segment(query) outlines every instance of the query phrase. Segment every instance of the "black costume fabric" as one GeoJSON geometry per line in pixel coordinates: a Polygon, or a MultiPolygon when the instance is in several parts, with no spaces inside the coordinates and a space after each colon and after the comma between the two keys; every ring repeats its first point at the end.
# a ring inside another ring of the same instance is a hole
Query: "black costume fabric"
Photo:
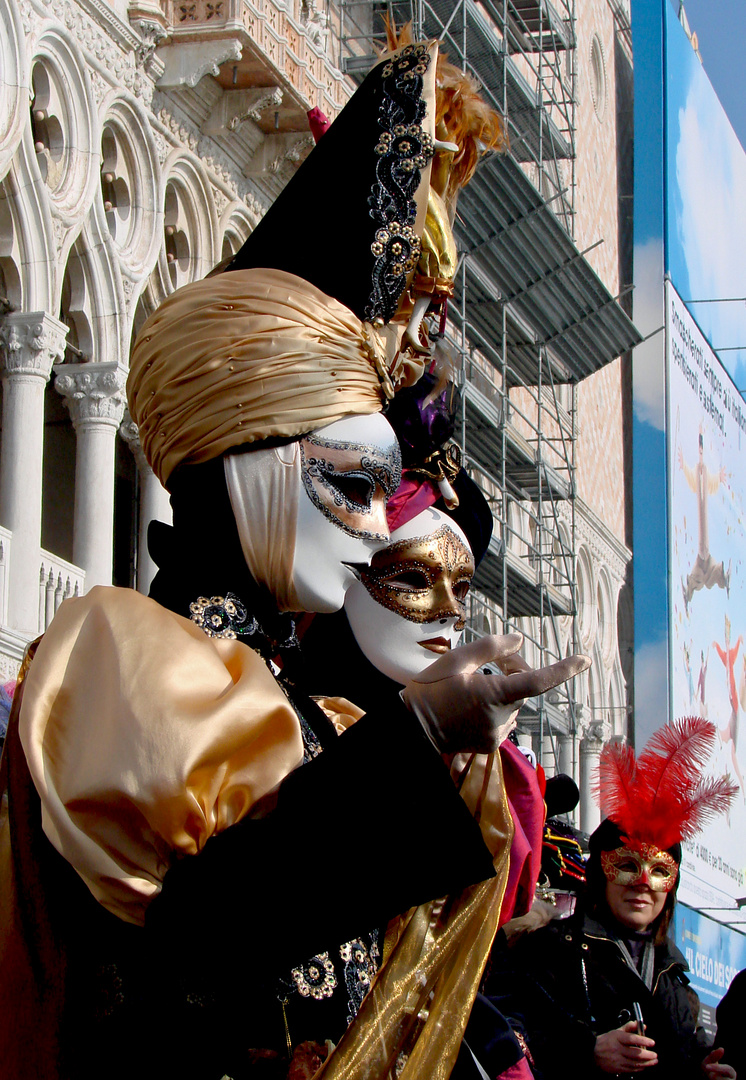
{"type": "Polygon", "coordinates": [[[422,129],[427,107],[422,83],[433,61],[426,44],[409,45],[385,62],[376,65],[228,265],[226,271],[265,266],[283,270],[309,281],[350,308],[361,320],[390,322],[421,251],[415,228],[418,211],[415,198],[423,175],[433,156],[432,138],[422,129]],[[330,234],[346,238],[343,243],[329,242],[330,234]]]}
{"type": "MultiPolygon", "coordinates": [[[[347,1024],[352,999],[346,975],[357,974],[358,954],[339,950],[359,940],[371,948],[370,933],[407,908],[494,875],[493,864],[476,825],[420,726],[395,695],[339,737],[288,666],[282,686],[302,719],[309,760],[280,784],[275,807],[262,818],[245,818],[209,840],[201,854],[180,859],[167,871],[161,893],[150,905],[144,929],[125,923],[103,909],[42,833],[39,803],[18,737],[17,710],[11,721],[4,761],[12,829],[12,880],[4,883],[5,902],[10,888],[18,941],[0,976],[0,1074],[19,1080],[89,1080],[95,1076],[218,1080],[226,1074],[236,1080],[277,1075],[277,1061],[257,1060],[256,1049],[284,1055],[286,1043],[281,997],[288,996],[286,1011],[292,1041],[337,1039],[347,1024]],[[294,993],[293,967],[305,970],[306,986],[314,982],[312,957],[335,953],[339,993],[317,998],[294,993]]],[[[164,560],[152,588],[155,599],[183,615],[192,599],[233,591],[264,626],[266,642],[287,639],[287,624],[247,574],[220,469],[211,464],[193,467],[174,496],[174,528],[156,530],[157,557],[164,560]]]]}
{"type": "Polygon", "coordinates": [[[702,1028],[696,1029],[686,993],[687,966],[683,956],[669,940],[654,947],[653,983],[649,989],[637,969],[629,964],[619,943],[623,939],[632,955],[644,944],[634,933],[609,921],[607,925],[579,912],[570,919],[554,923],[526,935],[500,956],[493,952],[493,967],[484,991],[491,1002],[508,1019],[513,1029],[524,1037],[533,1059],[532,1068],[538,1080],[563,1080],[569,1074],[589,1079],[606,1075],[594,1065],[594,1049],[597,1036],[617,1028],[632,1019],[633,1002],[640,1003],[647,1035],[654,1040],[659,1064],[643,1070],[650,1080],[686,1080],[701,1076],[700,1065],[709,1048],[702,1028]]]}
{"type": "Polygon", "coordinates": [[[744,1021],[746,1017],[746,970],[742,970],[733,979],[724,997],[718,1006],[716,1011],[717,1027],[715,1046],[724,1048],[723,1061],[734,1068],[738,1077],[746,1076],[746,1036],[744,1032],[744,1021]]]}

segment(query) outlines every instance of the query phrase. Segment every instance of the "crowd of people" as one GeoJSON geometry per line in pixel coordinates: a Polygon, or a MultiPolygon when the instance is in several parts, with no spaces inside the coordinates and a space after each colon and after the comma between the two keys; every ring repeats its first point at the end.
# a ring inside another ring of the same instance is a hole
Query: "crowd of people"
{"type": "Polygon", "coordinates": [[[698,1027],[682,957],[667,937],[685,838],[733,795],[728,781],[701,789],[698,766],[715,731],[706,721],[675,724],[636,761],[617,747],[604,758],[600,798],[608,817],[591,838],[588,862],[561,820],[544,827],[548,792],[534,761],[511,739],[521,702],[578,675],[590,662],[579,655],[533,671],[515,633],[459,644],[469,586],[490,541],[493,518],[487,501],[450,448],[456,393],[429,338],[424,313],[442,308],[453,286],[455,200],[484,147],[501,145],[500,121],[433,45],[392,38],[392,52],[383,57],[238,254],[214,274],[173,293],[142,327],[132,357],[127,395],[147,459],[172,496],[173,524],[151,527],[149,542],[158,570],[148,598],[126,589],[100,588],[63,604],[44,637],[29,648],[13,697],[2,761],[3,805],[0,858],[0,1074],[19,1080],[177,1077],[181,1080],[403,1080],[623,1075],[736,1077],[738,1008],[724,1005],[722,1041],[712,1050],[698,1027]],[[543,852],[577,892],[576,908],[538,896],[543,852]],[[319,206],[328,206],[342,240],[334,244],[319,206]]]}

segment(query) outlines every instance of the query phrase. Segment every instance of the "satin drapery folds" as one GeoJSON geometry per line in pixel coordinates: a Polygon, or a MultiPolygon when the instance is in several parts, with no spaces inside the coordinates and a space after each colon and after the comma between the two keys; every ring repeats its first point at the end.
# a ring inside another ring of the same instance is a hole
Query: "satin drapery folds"
{"type": "Polygon", "coordinates": [[[128,386],[129,411],[137,424],[146,458],[163,484],[179,464],[207,461],[234,447],[276,437],[293,438],[352,414],[368,414],[380,411],[385,399],[399,387],[417,381],[423,362],[402,357],[398,352],[399,329],[393,326],[377,328],[358,319],[350,310],[303,279],[279,270],[251,269],[226,273],[187,285],[170,296],[146,322],[133,349],[128,386]]]}
{"type": "Polygon", "coordinates": [[[207,638],[198,626],[131,590],[96,587],[84,597],[65,601],[40,643],[26,679],[19,731],[31,776],[42,800],[42,826],[49,840],[72,865],[100,903],[126,922],[140,923],[175,855],[197,855],[209,838],[239,821],[303,761],[303,745],[299,720],[261,656],[239,640],[207,638]]]}

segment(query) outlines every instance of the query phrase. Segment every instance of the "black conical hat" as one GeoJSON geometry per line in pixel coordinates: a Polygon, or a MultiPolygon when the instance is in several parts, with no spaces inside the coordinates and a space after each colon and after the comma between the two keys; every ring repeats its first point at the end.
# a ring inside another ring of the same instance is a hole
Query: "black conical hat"
{"type": "Polygon", "coordinates": [[[284,270],[308,281],[352,310],[360,319],[380,324],[391,321],[417,262],[427,205],[434,137],[436,44],[413,44],[387,55],[375,66],[229,264],[226,271],[265,267],[284,270]]]}

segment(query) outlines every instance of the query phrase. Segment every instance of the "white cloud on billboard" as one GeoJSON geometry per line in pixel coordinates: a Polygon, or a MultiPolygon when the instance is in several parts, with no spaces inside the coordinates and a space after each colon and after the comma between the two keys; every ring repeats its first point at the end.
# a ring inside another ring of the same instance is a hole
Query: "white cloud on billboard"
{"type": "Polygon", "coordinates": [[[635,290],[633,296],[633,315],[635,324],[646,340],[635,348],[633,357],[634,412],[637,420],[648,423],[658,430],[664,430],[665,403],[663,358],[665,343],[662,327],[664,320],[663,301],[660,284],[663,278],[663,259],[661,239],[652,239],[635,246],[634,254],[635,270],[635,290]]]}
{"type": "MultiPolygon", "coordinates": [[[[689,280],[690,300],[746,296],[746,213],[746,156],[704,72],[693,66],[684,106],[678,113],[679,137],[675,152],[676,178],[681,200],[676,209],[676,230],[689,280]]],[[[730,303],[692,305],[692,311],[714,348],[746,345],[746,305],[730,303]]],[[[736,372],[737,354],[725,352],[720,358],[734,375],[739,386],[746,385],[746,368],[736,372]]]]}

